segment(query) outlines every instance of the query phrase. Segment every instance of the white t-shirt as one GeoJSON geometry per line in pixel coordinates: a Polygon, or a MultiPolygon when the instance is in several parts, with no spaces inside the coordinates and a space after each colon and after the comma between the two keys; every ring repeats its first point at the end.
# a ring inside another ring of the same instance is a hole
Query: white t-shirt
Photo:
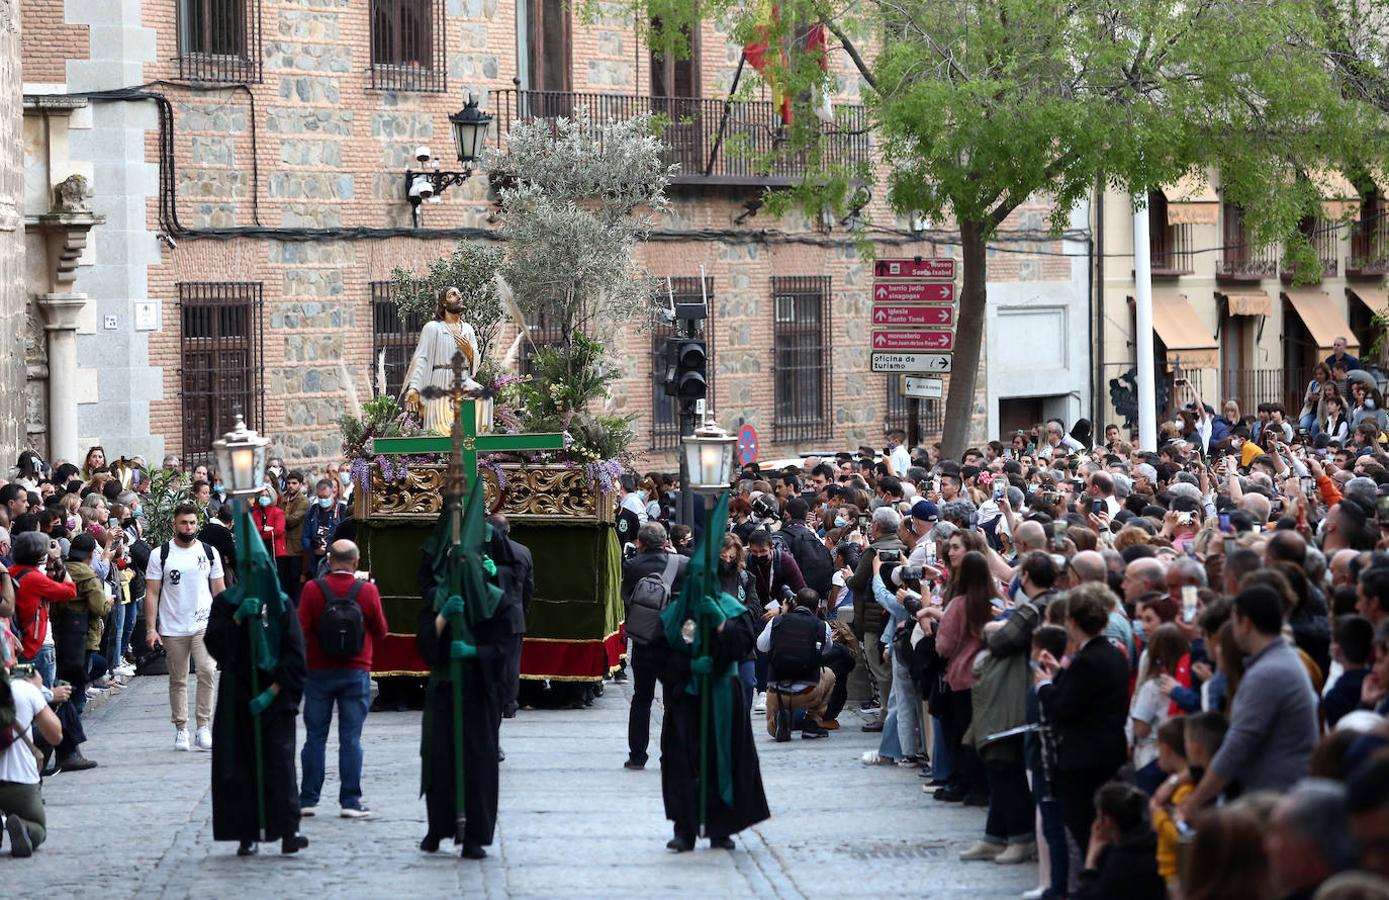
{"type": "Polygon", "coordinates": [[[1159,679],[1155,677],[1146,680],[1136,691],[1131,707],[1128,730],[1132,738],[1134,720],[1147,723],[1151,728],[1147,737],[1141,739],[1133,738],[1134,749],[1133,760],[1135,768],[1141,768],[1157,758],[1157,730],[1169,717],[1168,713],[1170,700],[1159,692],[1159,679]]]}
{"type": "MultiPolygon", "coordinates": [[[[24,784],[39,784],[40,778],[33,754],[23,739],[16,739],[0,756],[0,782],[12,782],[24,784]]],[[[37,715],[46,705],[42,692],[28,681],[13,678],[10,683],[16,706],[16,722],[23,728],[29,739],[33,742],[32,724],[37,715]]]]}
{"type": "Polygon", "coordinates": [[[207,627],[212,601],[211,580],[224,578],[222,564],[215,550],[209,556],[202,541],[195,541],[191,547],[180,547],[177,542],[170,542],[167,564],[162,566],[160,561],[161,549],[157,548],[151,553],[146,573],[147,582],[161,582],[159,597],[159,634],[173,636],[187,636],[202,632],[207,627]]]}
{"type": "Polygon", "coordinates": [[[890,455],[893,466],[896,471],[899,478],[905,478],[907,471],[911,466],[911,458],[910,453],[904,445],[897,445],[892,451],[890,455]]]}

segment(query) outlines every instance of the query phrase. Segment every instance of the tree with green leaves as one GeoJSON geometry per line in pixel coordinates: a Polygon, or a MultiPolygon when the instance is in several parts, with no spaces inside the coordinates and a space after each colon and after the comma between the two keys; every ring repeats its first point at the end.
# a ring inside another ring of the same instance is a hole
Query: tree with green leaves
{"type": "Polygon", "coordinates": [[[1312,252],[1296,225],[1317,211],[1319,172],[1336,168],[1363,182],[1366,173],[1385,171],[1383,59],[1389,25],[1382,0],[1058,0],[864,0],[848,4],[817,0],[784,0],[777,7],[726,0],[631,0],[634,17],[653,46],[680,53],[700,17],[722,20],[738,43],[765,41],[786,51],[764,55],[770,64],[763,74],[793,98],[794,118],[776,152],[802,154],[827,138],[810,111],[815,96],[836,78],[797,37],[810,24],[823,22],[858,72],[881,155],[881,169],[823,167],[778,200],[816,213],[827,206],[842,214],[849,194],[868,183],[885,180],[890,204],[899,215],[921,214],[958,228],[962,277],[958,326],[942,450],[958,458],[969,435],[986,310],[989,243],[1028,197],[1049,197],[1054,231],[1068,225],[1073,209],[1104,185],[1140,196],[1195,171],[1218,170],[1223,198],[1244,208],[1252,242],[1287,241],[1293,258],[1312,252]]]}

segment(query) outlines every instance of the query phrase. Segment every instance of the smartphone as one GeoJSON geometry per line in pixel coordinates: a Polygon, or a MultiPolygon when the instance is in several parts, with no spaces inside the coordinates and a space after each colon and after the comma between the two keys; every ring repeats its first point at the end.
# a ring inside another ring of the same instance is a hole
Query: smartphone
{"type": "Polygon", "coordinates": [[[1190,624],[1195,620],[1198,601],[1198,591],[1196,587],[1192,585],[1184,585],[1181,590],[1182,602],[1182,618],[1185,623],[1190,624]]]}
{"type": "Polygon", "coordinates": [[[1014,450],[1010,447],[1008,448],[1004,448],[1003,455],[1005,459],[1014,459],[1014,450]]]}
{"type": "Polygon", "coordinates": [[[113,517],[108,519],[108,527],[113,529],[119,527],[119,521],[113,517]]]}
{"type": "Polygon", "coordinates": [[[1220,531],[1227,533],[1227,534],[1231,532],[1231,524],[1230,515],[1227,513],[1221,513],[1218,518],[1220,531]]]}
{"type": "Polygon", "coordinates": [[[1005,491],[1004,485],[1001,480],[995,480],[993,487],[993,498],[995,502],[1003,498],[1005,491]]]}
{"type": "Polygon", "coordinates": [[[1054,534],[1053,541],[1054,549],[1063,552],[1068,535],[1069,524],[1064,521],[1058,521],[1054,523],[1054,534]]]}
{"type": "Polygon", "coordinates": [[[1314,478],[1310,476],[1302,476],[1300,480],[1303,493],[1309,498],[1315,498],[1316,482],[1314,478]]]}
{"type": "Polygon", "coordinates": [[[1090,505],[1090,513],[1093,515],[1098,515],[1105,511],[1106,504],[1104,500],[1100,498],[1092,498],[1090,505]]]}
{"type": "Polygon", "coordinates": [[[1237,542],[1237,538],[1232,534],[1226,534],[1224,538],[1224,553],[1227,558],[1233,554],[1238,547],[1237,542]]]}

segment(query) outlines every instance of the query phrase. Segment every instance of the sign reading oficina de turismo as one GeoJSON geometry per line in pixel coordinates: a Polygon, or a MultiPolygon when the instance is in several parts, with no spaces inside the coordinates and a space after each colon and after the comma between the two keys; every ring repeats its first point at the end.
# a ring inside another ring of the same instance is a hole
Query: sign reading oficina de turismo
{"type": "Polygon", "coordinates": [[[958,317],[954,258],[915,258],[905,259],[880,259],[875,262],[870,338],[872,371],[890,373],[947,373],[951,371],[955,329],[958,317]]]}

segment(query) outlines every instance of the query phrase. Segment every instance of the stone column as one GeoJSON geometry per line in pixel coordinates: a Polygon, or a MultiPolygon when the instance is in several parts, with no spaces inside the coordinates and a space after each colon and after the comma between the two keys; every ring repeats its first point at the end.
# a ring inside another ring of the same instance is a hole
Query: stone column
{"type": "Polygon", "coordinates": [[[87,302],[86,295],[66,293],[49,293],[35,299],[44,317],[48,359],[49,459],[55,463],[59,460],[80,464],[78,421],[76,330],[79,315],[87,302]]]}
{"type": "Polygon", "coordinates": [[[80,464],[79,449],[76,333],[79,317],[88,301],[87,294],[74,291],[78,263],[86,248],[90,229],[105,221],[103,217],[92,214],[87,204],[88,187],[83,176],[73,175],[54,188],[54,211],[37,217],[35,227],[46,235],[50,291],[36,295],[35,302],[44,319],[48,358],[48,380],[47,389],[49,433],[48,459],[54,463],[61,460],[80,464]]]}

